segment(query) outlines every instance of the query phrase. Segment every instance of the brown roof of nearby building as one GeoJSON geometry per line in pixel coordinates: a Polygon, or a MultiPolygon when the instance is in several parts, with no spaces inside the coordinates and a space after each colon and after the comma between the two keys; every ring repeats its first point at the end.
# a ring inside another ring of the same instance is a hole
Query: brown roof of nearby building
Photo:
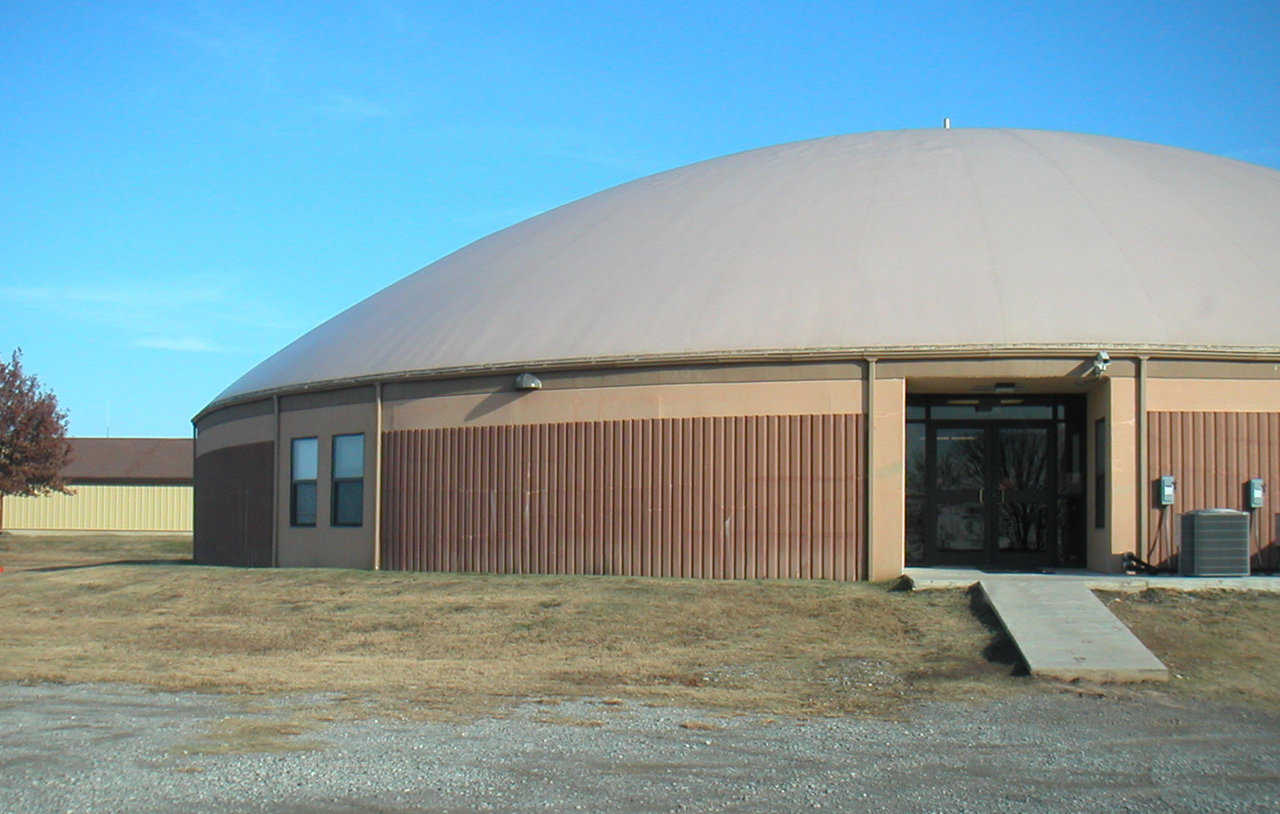
{"type": "Polygon", "coordinates": [[[191,482],[193,478],[192,440],[184,438],[71,438],[72,449],[71,459],[61,474],[69,482],[116,481],[153,482],[191,482]]]}

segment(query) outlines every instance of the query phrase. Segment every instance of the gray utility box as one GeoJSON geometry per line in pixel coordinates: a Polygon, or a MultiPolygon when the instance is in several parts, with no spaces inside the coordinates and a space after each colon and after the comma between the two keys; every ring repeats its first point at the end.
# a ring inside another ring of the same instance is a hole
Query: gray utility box
{"type": "Polygon", "coordinates": [[[1250,572],[1249,544],[1250,540],[1250,515],[1246,512],[1228,509],[1208,509],[1184,513],[1181,518],[1181,547],[1179,559],[1179,574],[1189,576],[1248,576],[1250,572]]]}

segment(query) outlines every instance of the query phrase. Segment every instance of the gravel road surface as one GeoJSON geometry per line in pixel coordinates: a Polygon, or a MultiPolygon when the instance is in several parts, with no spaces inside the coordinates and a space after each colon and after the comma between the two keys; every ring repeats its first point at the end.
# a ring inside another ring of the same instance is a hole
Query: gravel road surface
{"type": "Polygon", "coordinates": [[[466,723],[414,722],[385,719],[305,723],[325,698],[252,699],[105,686],[0,685],[0,809],[13,812],[148,811],[766,811],[1274,811],[1280,801],[1280,717],[1205,705],[1181,705],[1158,698],[1120,700],[1049,691],[981,704],[928,704],[904,712],[899,720],[724,717],[697,711],[589,701],[520,705],[505,715],[466,723]],[[279,737],[258,751],[243,751],[256,728],[279,737]]]}

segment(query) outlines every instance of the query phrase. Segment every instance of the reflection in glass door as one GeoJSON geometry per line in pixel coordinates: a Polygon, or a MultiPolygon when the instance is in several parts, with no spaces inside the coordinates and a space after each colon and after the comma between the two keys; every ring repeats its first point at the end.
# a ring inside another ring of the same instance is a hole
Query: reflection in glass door
{"type": "Polygon", "coordinates": [[[1050,544],[1048,538],[1054,506],[1050,451],[1056,447],[1052,438],[1053,426],[995,426],[991,427],[996,439],[995,448],[999,466],[996,547],[1000,553],[1035,554],[1047,552],[1050,544]]]}
{"type": "Polygon", "coordinates": [[[906,550],[908,564],[962,564],[1017,568],[1035,568],[1052,565],[1076,565],[1083,558],[1081,480],[1082,400],[1066,398],[981,399],[938,396],[909,400],[906,433],[906,550]]]}
{"type": "Polygon", "coordinates": [[[981,426],[935,425],[933,429],[934,464],[935,548],[941,552],[980,552],[986,549],[988,521],[985,503],[988,478],[988,442],[986,429],[981,426]]]}

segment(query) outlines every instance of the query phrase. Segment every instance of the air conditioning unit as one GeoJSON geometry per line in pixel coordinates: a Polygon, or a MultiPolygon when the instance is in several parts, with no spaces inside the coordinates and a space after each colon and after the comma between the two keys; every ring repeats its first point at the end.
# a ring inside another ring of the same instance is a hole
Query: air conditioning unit
{"type": "Polygon", "coordinates": [[[1250,540],[1250,515],[1246,512],[1229,509],[1208,509],[1184,513],[1181,518],[1181,546],[1179,560],[1179,574],[1186,576],[1248,576],[1250,572],[1249,544],[1250,540]]]}

